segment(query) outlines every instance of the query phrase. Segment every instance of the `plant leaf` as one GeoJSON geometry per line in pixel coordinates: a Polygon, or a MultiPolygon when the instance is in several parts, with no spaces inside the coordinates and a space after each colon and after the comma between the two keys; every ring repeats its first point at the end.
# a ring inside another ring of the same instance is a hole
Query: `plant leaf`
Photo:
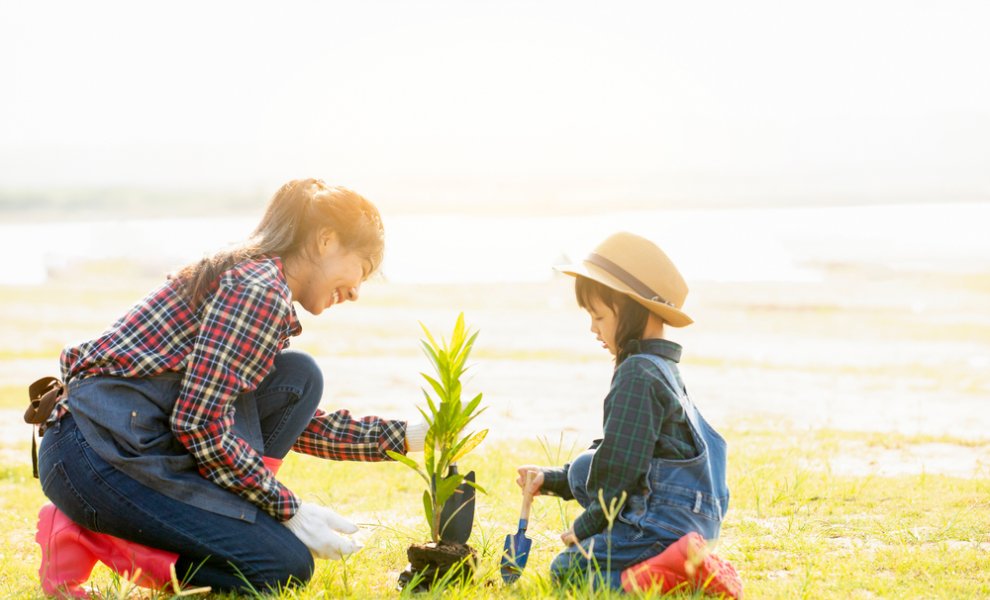
{"type": "Polygon", "coordinates": [[[423,417],[428,426],[432,427],[434,422],[431,416],[420,407],[416,407],[419,412],[423,417]]]}
{"type": "Polygon", "coordinates": [[[432,538],[434,542],[438,542],[438,537],[434,519],[433,505],[429,490],[425,490],[423,496],[424,511],[430,528],[432,538]]]}
{"type": "Polygon", "coordinates": [[[433,400],[429,394],[426,390],[420,390],[424,392],[424,397],[426,398],[428,406],[432,415],[435,415],[437,411],[436,405],[435,405],[433,400]]]}
{"type": "Polygon", "coordinates": [[[472,435],[461,442],[462,446],[453,457],[450,462],[457,462],[462,457],[479,445],[483,441],[489,431],[486,429],[478,432],[472,435]]]}
{"type": "Polygon", "coordinates": [[[487,491],[481,486],[475,482],[468,480],[466,480],[462,483],[464,483],[479,491],[487,495],[487,491]]]}
{"type": "Polygon", "coordinates": [[[441,398],[441,407],[443,403],[443,399],[446,395],[446,392],[442,386],[438,381],[432,377],[424,373],[420,373],[421,376],[430,383],[431,386],[434,390],[439,398],[441,398]]]}
{"type": "Polygon", "coordinates": [[[439,348],[439,346],[435,340],[430,332],[422,322],[418,322],[421,328],[429,341],[429,344],[434,348],[439,348]]]}
{"type": "Polygon", "coordinates": [[[386,454],[392,459],[417,471],[419,471],[419,467],[418,463],[414,460],[405,455],[387,449],[386,454]]]}
{"type": "MultiPolygon", "coordinates": [[[[480,404],[482,399],[482,395],[483,394],[479,393],[471,400],[464,406],[464,412],[469,414],[473,414],[480,404]]],[[[480,414],[481,410],[477,413],[480,414]]]]}
{"type": "Polygon", "coordinates": [[[441,479],[437,486],[437,505],[442,507],[453,494],[464,478],[464,475],[458,473],[441,479]]]}
{"type": "Polygon", "coordinates": [[[425,469],[428,474],[436,473],[435,462],[436,439],[434,426],[430,426],[425,436],[424,443],[424,459],[425,469]]]}

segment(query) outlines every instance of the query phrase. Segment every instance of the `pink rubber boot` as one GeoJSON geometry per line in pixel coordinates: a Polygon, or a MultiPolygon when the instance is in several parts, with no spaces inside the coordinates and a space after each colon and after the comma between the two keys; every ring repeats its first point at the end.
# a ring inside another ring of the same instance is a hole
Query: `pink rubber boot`
{"type": "Polygon", "coordinates": [[[40,510],[36,540],[42,548],[42,558],[39,573],[44,593],[60,598],[88,598],[88,593],[80,587],[89,577],[97,561],[101,561],[116,572],[132,574],[140,567],[142,574],[136,583],[143,587],[160,588],[171,581],[171,567],[178,558],[177,554],[155,549],[108,535],[93,532],[79,526],[49,502],[40,510]]]}
{"type": "Polygon", "coordinates": [[[732,565],[709,551],[704,539],[695,531],[687,534],[659,554],[624,570],[621,575],[622,588],[627,592],[642,591],[657,586],[665,593],[681,586],[689,590],[702,590],[708,594],[721,594],[725,597],[736,599],[742,598],[743,588],[742,583],[732,565]]]}

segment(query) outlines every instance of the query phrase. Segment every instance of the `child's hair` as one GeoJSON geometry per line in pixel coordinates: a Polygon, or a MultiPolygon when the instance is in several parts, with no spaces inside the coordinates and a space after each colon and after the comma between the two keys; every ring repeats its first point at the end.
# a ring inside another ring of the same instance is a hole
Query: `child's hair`
{"type": "Polygon", "coordinates": [[[616,365],[620,364],[629,354],[628,341],[640,339],[645,329],[650,312],[647,308],[638,303],[627,295],[613,289],[586,277],[577,276],[575,280],[575,293],[577,302],[582,309],[589,310],[594,299],[597,299],[610,308],[617,317],[617,325],[615,334],[616,354],[616,365]]]}
{"type": "Polygon", "coordinates": [[[317,250],[319,233],[326,228],[336,233],[344,250],[359,254],[370,262],[369,275],[375,272],[382,262],[384,250],[384,228],[378,211],[374,205],[362,196],[346,188],[328,185],[317,179],[303,179],[287,182],[273,195],[259,224],[246,242],[235,248],[222,251],[184,267],[176,276],[183,286],[190,306],[195,310],[215,286],[218,277],[240,261],[272,255],[284,258],[299,255],[308,256],[317,250]]]}

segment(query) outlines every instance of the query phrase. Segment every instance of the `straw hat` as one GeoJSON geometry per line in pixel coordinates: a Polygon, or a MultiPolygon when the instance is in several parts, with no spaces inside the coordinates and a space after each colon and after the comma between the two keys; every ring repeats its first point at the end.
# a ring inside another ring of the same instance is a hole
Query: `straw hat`
{"type": "Polygon", "coordinates": [[[681,310],[688,292],[687,284],[673,263],[659,247],[645,238],[626,232],[621,232],[612,235],[599,244],[581,263],[554,267],[559,271],[569,275],[589,278],[630,297],[659,316],[668,324],[674,327],[682,327],[690,324],[694,321],[681,310]]]}

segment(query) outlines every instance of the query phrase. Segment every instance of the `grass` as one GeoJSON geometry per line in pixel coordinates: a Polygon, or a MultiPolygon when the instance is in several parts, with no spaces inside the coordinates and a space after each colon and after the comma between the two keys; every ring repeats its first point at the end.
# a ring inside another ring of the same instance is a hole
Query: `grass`
{"type": "MultiPolygon", "coordinates": [[[[730,446],[731,506],[717,551],[740,571],[749,598],[961,598],[990,596],[990,482],[985,478],[958,478],[921,474],[897,477],[848,477],[833,473],[828,464],[849,439],[849,433],[823,430],[783,435],[777,430],[726,431],[730,446]]],[[[343,562],[319,562],[316,575],[306,588],[275,593],[276,598],[379,598],[409,595],[396,590],[397,575],[406,565],[405,548],[429,537],[421,512],[418,480],[399,464],[332,463],[294,454],[279,476],[302,497],[329,505],[363,525],[365,549],[343,562]]],[[[577,588],[555,588],[547,577],[549,563],[560,547],[557,536],[579,512],[576,504],[543,497],[536,500],[529,534],[534,547],[523,577],[512,587],[503,587],[497,570],[505,534],[513,532],[520,496],[513,480],[516,465],[531,462],[549,464],[573,452],[575,445],[560,439],[552,444],[532,442],[483,445],[463,467],[474,469],[490,494],[480,496],[471,543],[483,557],[476,583],[418,596],[424,598],[608,598],[620,595],[577,588]]],[[[0,597],[40,598],[36,572],[39,554],[33,539],[35,513],[44,500],[26,460],[8,460],[0,472],[0,512],[3,528],[0,597]]],[[[110,599],[120,586],[109,571],[99,566],[94,581],[110,599]]],[[[886,444],[903,445],[918,441],[910,437],[886,436],[886,444]]]]}

